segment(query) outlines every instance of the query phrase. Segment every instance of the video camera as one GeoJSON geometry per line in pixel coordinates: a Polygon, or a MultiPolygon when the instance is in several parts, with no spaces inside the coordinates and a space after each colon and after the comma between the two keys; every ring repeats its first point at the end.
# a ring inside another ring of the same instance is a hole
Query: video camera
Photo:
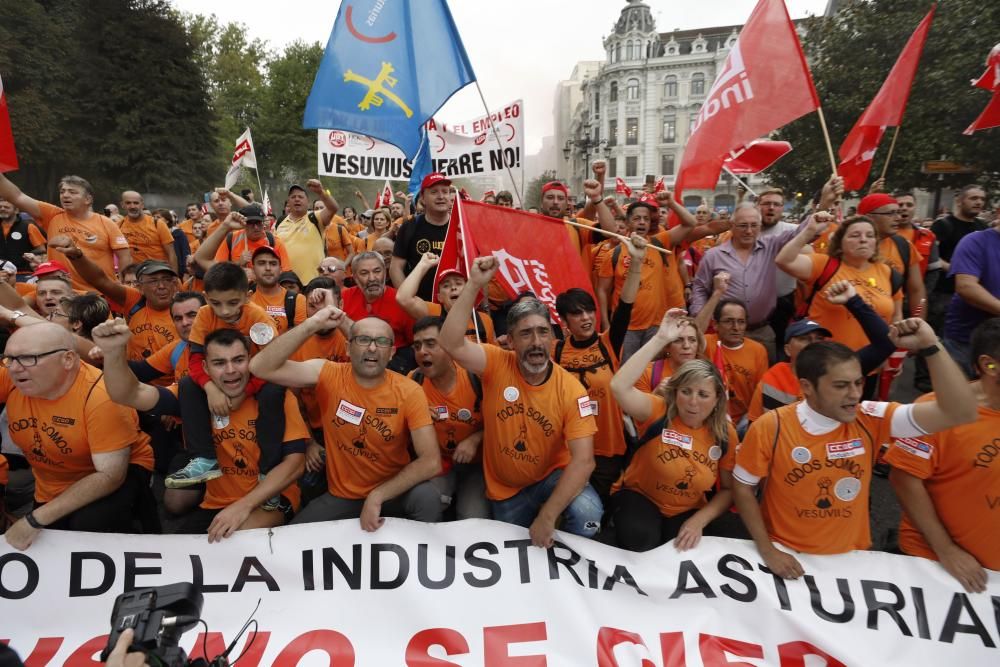
{"type": "Polygon", "coordinates": [[[122,632],[129,628],[133,629],[134,637],[128,652],[141,652],[148,656],[150,664],[172,667],[186,667],[190,665],[201,665],[207,667],[209,663],[202,659],[191,662],[184,650],[179,647],[179,640],[184,633],[199,623],[203,604],[203,596],[195,586],[189,583],[179,583],[159,587],[139,589],[121,594],[116,599],[111,618],[111,632],[107,644],[100,657],[105,662],[117,643],[122,632]]]}

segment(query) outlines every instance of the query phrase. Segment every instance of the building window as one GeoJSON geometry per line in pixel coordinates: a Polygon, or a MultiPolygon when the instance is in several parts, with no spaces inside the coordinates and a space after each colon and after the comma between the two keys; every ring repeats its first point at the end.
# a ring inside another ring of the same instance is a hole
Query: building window
{"type": "Polygon", "coordinates": [[[628,41],[626,47],[626,61],[630,61],[634,59],[634,46],[632,41],[628,41]]]}
{"type": "Polygon", "coordinates": [[[611,157],[608,161],[608,175],[611,177],[617,177],[617,158],[611,157]]]}
{"type": "Polygon", "coordinates": [[[614,62],[618,62],[621,61],[622,53],[622,48],[621,43],[616,43],[614,51],[614,62]]]}
{"type": "Polygon", "coordinates": [[[638,145],[638,118],[626,118],[626,145],[638,145]]]}
{"type": "Polygon", "coordinates": [[[626,99],[631,101],[639,99],[639,81],[636,79],[630,79],[627,83],[627,91],[626,99]]]}
{"type": "Polygon", "coordinates": [[[593,99],[593,107],[595,116],[599,117],[600,111],[600,93],[595,91],[593,99]]]}
{"type": "Polygon", "coordinates": [[[705,91],[704,87],[705,85],[705,79],[704,74],[699,72],[692,75],[691,82],[691,95],[704,95],[705,91]]]}
{"type": "Polygon", "coordinates": [[[694,105],[691,111],[689,121],[689,127],[692,131],[697,123],[697,119],[700,111],[701,105],[694,105]]]}
{"type": "Polygon", "coordinates": [[[618,102],[618,83],[613,81],[610,85],[609,100],[611,102],[618,102]]]}
{"type": "Polygon", "coordinates": [[[600,128],[601,127],[597,126],[594,128],[593,137],[593,142],[596,146],[600,141],[600,128]]]}
{"type": "Polygon", "coordinates": [[[638,156],[632,156],[630,157],[626,157],[626,178],[633,178],[637,176],[638,168],[638,156]]]}
{"type": "Polygon", "coordinates": [[[608,146],[615,146],[617,143],[617,120],[609,120],[608,125],[608,146]]]}
{"type": "Polygon", "coordinates": [[[670,115],[663,118],[663,142],[668,143],[676,143],[676,116],[670,115]]]}
{"type": "Polygon", "coordinates": [[[663,154],[661,157],[661,175],[665,176],[674,174],[674,154],[663,154]]]}
{"type": "Polygon", "coordinates": [[[668,98],[676,98],[678,93],[677,76],[667,76],[664,82],[664,96],[668,98]]]}

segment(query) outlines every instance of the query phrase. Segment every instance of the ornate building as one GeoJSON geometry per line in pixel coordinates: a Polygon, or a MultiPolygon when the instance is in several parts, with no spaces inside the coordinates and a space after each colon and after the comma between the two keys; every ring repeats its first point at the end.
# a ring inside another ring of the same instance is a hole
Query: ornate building
{"type": "MultiPolygon", "coordinates": [[[[583,179],[589,175],[589,164],[597,158],[608,161],[608,186],[614,188],[614,177],[621,177],[633,189],[639,189],[648,177],[664,176],[668,185],[674,184],[690,128],[716,76],[738,36],[741,26],[727,26],[659,33],[649,7],[640,0],[628,0],[610,34],[604,39],[605,59],[598,68],[580,82],[580,102],[575,106],[569,124],[556,122],[557,148],[563,151],[561,175],[567,178],[574,193],[581,192],[583,179]]],[[[703,197],[714,207],[733,207],[737,185],[724,172],[716,191],[691,190],[684,193],[684,205],[697,206],[703,197]]],[[[752,179],[751,188],[761,181],[752,179]]]]}

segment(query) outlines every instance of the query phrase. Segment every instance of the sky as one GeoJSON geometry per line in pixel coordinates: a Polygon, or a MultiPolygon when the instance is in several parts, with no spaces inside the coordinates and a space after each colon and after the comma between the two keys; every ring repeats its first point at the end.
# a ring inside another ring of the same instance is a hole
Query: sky
{"type": "MultiPolygon", "coordinates": [[[[524,99],[526,146],[527,154],[539,151],[543,137],[553,132],[553,105],[556,83],[569,77],[577,61],[604,59],[603,38],[610,33],[626,0],[449,0],[449,5],[486,100],[493,110],[517,99],[524,99]]],[[[284,0],[280,2],[248,2],[244,0],[170,0],[181,11],[199,14],[215,14],[222,22],[245,22],[251,37],[263,39],[276,51],[296,40],[326,44],[340,4],[337,0],[284,0]]],[[[660,32],[745,23],[757,0],[646,0],[660,32]]],[[[445,122],[463,121],[483,114],[483,106],[473,84],[454,95],[436,117],[445,122]]],[[[823,13],[827,0],[785,0],[792,19],[823,13]]]]}

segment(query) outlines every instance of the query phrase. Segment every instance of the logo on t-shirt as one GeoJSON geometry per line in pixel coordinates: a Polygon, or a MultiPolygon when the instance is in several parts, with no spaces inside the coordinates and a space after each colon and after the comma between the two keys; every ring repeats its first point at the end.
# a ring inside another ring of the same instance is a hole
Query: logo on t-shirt
{"type": "Polygon", "coordinates": [[[831,460],[847,458],[864,455],[864,446],[860,439],[854,439],[852,440],[825,444],[827,458],[831,460]]]}
{"type": "Polygon", "coordinates": [[[336,416],[348,423],[356,425],[360,425],[365,409],[359,406],[356,406],[347,401],[342,399],[336,412],[336,416]]]}
{"type": "Polygon", "coordinates": [[[439,405],[437,406],[430,406],[430,409],[434,418],[441,421],[449,419],[449,411],[447,405],[439,405]]]}
{"type": "Polygon", "coordinates": [[[803,464],[809,462],[811,455],[809,449],[803,446],[796,446],[791,452],[791,457],[796,463],[803,464]]]}
{"type": "Polygon", "coordinates": [[[503,394],[504,399],[509,402],[513,402],[517,400],[520,394],[518,388],[514,386],[509,386],[504,389],[503,394]]]}
{"type": "Polygon", "coordinates": [[[896,446],[908,453],[915,456],[929,460],[933,452],[933,445],[923,441],[911,438],[899,438],[895,440],[896,446]]]}
{"type": "Polygon", "coordinates": [[[594,415],[594,411],[592,407],[592,402],[588,396],[584,396],[577,399],[579,413],[581,418],[594,415]]]}
{"type": "Polygon", "coordinates": [[[692,450],[693,436],[683,434],[670,429],[663,429],[661,436],[662,443],[679,447],[686,450],[692,450]]]}
{"type": "Polygon", "coordinates": [[[431,244],[430,240],[426,239],[419,239],[416,243],[415,247],[417,252],[421,254],[428,253],[431,249],[431,244]]]}

